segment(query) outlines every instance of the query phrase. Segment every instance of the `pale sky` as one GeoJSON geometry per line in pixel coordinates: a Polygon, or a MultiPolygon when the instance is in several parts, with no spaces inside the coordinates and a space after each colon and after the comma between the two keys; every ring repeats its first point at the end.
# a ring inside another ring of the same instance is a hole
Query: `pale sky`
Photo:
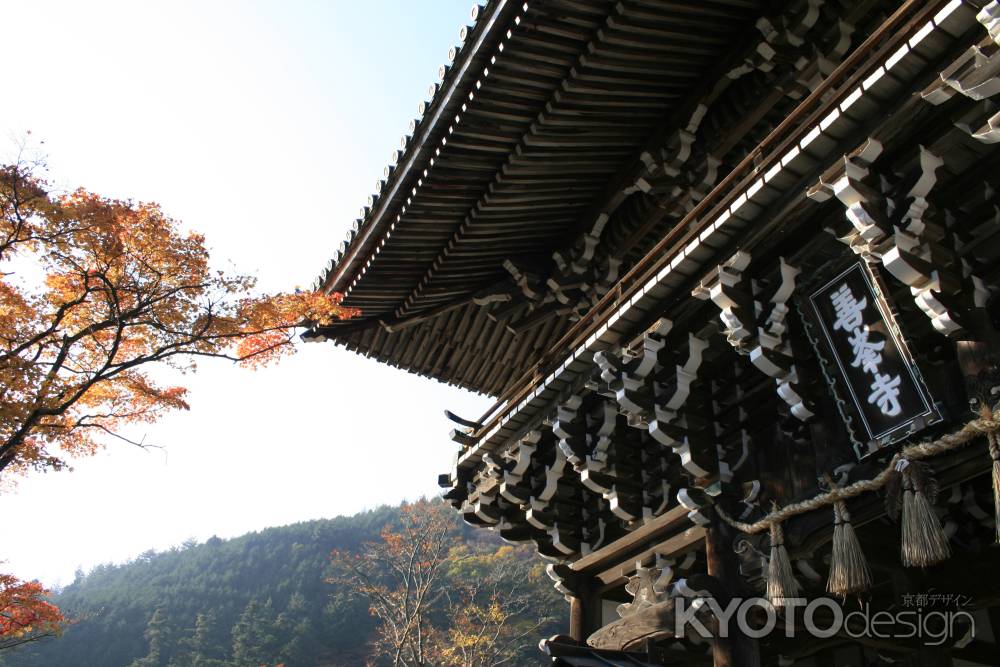
{"type": "MultiPolygon", "coordinates": [[[[108,196],[160,202],[167,213],[204,234],[219,265],[257,274],[264,289],[279,290],[308,285],[331,255],[373,188],[463,25],[469,23],[470,0],[384,1],[132,2],[1,0],[0,55],[6,64],[4,105],[0,105],[0,159],[11,159],[15,140],[26,135],[47,157],[49,178],[65,189],[81,186],[108,196]]],[[[454,451],[443,409],[476,418],[492,401],[358,357],[328,343],[301,345],[299,354],[274,368],[251,373],[222,363],[202,363],[199,374],[189,379],[191,412],[175,414],[137,434],[166,449],[145,451],[117,442],[94,458],[76,461],[75,471],[35,475],[0,497],[4,526],[0,570],[53,585],[71,581],[75,568],[126,560],[148,549],[164,549],[190,538],[229,537],[270,526],[341,514],[437,492],[436,475],[449,469],[454,451]]]]}

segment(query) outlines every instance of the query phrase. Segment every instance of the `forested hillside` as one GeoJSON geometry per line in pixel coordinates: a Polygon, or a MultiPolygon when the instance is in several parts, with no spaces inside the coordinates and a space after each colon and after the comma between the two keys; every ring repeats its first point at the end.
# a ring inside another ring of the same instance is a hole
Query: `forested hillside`
{"type": "MultiPolygon", "coordinates": [[[[202,544],[190,543],[162,553],[147,552],[126,565],[99,566],[59,592],[54,601],[72,621],[63,636],[0,652],[2,667],[50,667],[54,666],[107,667],[253,667],[283,663],[288,667],[312,665],[364,666],[376,626],[365,599],[331,582],[330,551],[354,552],[365,542],[380,540],[383,529],[390,530],[400,521],[399,508],[382,508],[350,517],[313,521],[260,531],[229,540],[213,538],[202,544]]],[[[565,604],[543,577],[535,577],[533,593],[543,608],[530,610],[534,618],[560,615],[565,604]]],[[[500,549],[501,543],[482,542],[482,537],[456,525],[455,534],[471,552],[490,555],[500,549]]],[[[511,664],[537,665],[537,656],[528,654],[511,664]]],[[[556,630],[552,622],[544,630],[556,630]]]]}

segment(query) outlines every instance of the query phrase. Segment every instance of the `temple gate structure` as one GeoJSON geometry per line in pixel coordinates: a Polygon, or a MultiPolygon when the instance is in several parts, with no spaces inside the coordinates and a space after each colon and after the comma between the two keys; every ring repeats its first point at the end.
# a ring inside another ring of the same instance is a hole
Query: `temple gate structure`
{"type": "Polygon", "coordinates": [[[790,665],[1000,665],[1000,551],[996,521],[1000,462],[1000,2],[965,0],[493,0],[477,8],[347,237],[315,283],[317,289],[342,291],[363,317],[306,333],[399,368],[497,398],[484,416],[452,415],[456,459],[439,480],[445,496],[466,521],[533,545],[571,609],[567,634],[542,641],[543,659],[558,665],[790,665]],[[720,618],[716,610],[747,600],[747,628],[720,618]],[[843,611],[886,612],[874,629],[859,617],[839,624],[834,603],[843,611]],[[935,612],[947,631],[906,624],[935,612]]]}

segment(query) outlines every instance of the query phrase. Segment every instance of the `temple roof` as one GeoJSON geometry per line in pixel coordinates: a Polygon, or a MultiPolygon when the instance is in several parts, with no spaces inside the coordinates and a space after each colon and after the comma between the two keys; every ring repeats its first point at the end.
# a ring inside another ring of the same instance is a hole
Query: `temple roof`
{"type": "MultiPolygon", "coordinates": [[[[609,280],[640,257],[669,221],[642,227],[628,222],[647,216],[642,190],[650,184],[634,181],[635,167],[650,157],[647,145],[692,122],[694,92],[740,65],[747,49],[761,36],[753,27],[761,12],[757,0],[719,0],[703,2],[550,0],[521,4],[501,0],[477,8],[451,63],[441,67],[442,79],[414,122],[358,220],[317,282],[317,287],[346,294],[345,303],[363,309],[361,319],[312,332],[391,365],[484,393],[497,395],[528,370],[587,308],[576,298],[569,304],[552,299],[517,310],[516,285],[552,277],[552,252],[564,248],[570,261],[581,257],[572,251],[588,233],[597,238],[610,218],[625,218],[609,233],[618,237],[600,268],[609,280]]],[[[738,148],[742,135],[733,135],[728,149],[738,148]]],[[[721,129],[732,119],[711,118],[721,129]]]]}

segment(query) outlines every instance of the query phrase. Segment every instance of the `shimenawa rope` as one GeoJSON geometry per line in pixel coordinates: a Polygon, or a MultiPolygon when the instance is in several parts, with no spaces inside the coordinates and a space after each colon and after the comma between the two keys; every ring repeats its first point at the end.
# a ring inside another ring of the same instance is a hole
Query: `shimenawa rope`
{"type": "MultiPolygon", "coordinates": [[[[964,446],[979,436],[985,435],[989,438],[991,456],[994,456],[994,475],[1000,475],[1000,409],[988,415],[972,420],[956,432],[945,435],[931,442],[915,443],[904,448],[891,459],[885,469],[870,480],[860,480],[844,487],[836,488],[806,500],[788,505],[773,511],[754,523],[745,523],[732,518],[719,506],[714,507],[718,516],[725,522],[743,533],[756,534],[770,529],[772,524],[783,522],[792,517],[811,512],[860,495],[880,490],[896,472],[897,465],[901,459],[918,460],[932,457],[964,446]]],[[[994,482],[1000,486],[1000,479],[994,482]]]]}

